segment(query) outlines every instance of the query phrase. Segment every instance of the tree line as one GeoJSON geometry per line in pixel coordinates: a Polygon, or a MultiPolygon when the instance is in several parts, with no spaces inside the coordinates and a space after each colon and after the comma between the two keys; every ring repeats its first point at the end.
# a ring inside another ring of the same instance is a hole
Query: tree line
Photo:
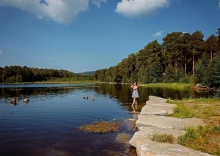
{"type": "Polygon", "coordinates": [[[65,70],[48,69],[36,68],[31,68],[26,66],[20,67],[22,66],[18,66],[14,65],[16,66],[10,66],[0,67],[0,83],[13,83],[30,82],[34,82],[49,81],[53,82],[54,81],[69,80],[75,80],[73,81],[82,80],[86,80],[93,79],[93,77],[88,75],[84,75],[78,74],[65,70]]]}
{"type": "Polygon", "coordinates": [[[217,32],[211,35],[204,41],[204,36],[201,31],[198,30],[191,34],[190,33],[176,32],[168,33],[163,39],[161,44],[156,40],[149,43],[142,49],[135,53],[131,54],[116,65],[111,67],[107,69],[103,69],[97,70],[94,74],[94,78],[99,81],[109,82],[124,83],[129,83],[135,81],[137,81],[144,84],[149,83],[162,83],[160,82],[169,83],[175,82],[190,83],[199,83],[211,87],[220,87],[220,27],[217,32]]]}

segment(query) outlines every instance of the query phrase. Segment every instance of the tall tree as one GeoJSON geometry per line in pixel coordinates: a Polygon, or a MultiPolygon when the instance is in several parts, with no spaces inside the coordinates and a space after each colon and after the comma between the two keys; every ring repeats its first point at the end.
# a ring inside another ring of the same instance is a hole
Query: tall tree
{"type": "Polygon", "coordinates": [[[210,60],[214,59],[213,58],[213,54],[214,56],[217,52],[218,48],[218,38],[216,36],[213,35],[209,36],[209,37],[205,42],[205,51],[206,49],[207,53],[210,53],[210,60]]]}
{"type": "Polygon", "coordinates": [[[191,35],[188,33],[183,33],[181,42],[181,46],[183,57],[182,61],[185,62],[182,64],[184,64],[183,68],[184,66],[185,75],[186,77],[188,63],[188,59],[191,57],[189,57],[190,51],[190,45],[191,35]]]}
{"type": "Polygon", "coordinates": [[[191,46],[192,60],[193,60],[192,63],[192,72],[194,76],[195,66],[195,62],[199,57],[200,55],[201,57],[203,50],[204,52],[203,47],[204,49],[204,43],[203,38],[204,36],[201,31],[197,31],[193,33],[191,37],[191,41],[190,42],[191,46]]]}
{"type": "Polygon", "coordinates": [[[174,32],[169,34],[164,38],[163,39],[163,46],[165,50],[165,59],[167,59],[168,65],[169,66],[173,66],[176,74],[177,74],[178,64],[178,62],[181,62],[181,57],[182,47],[180,46],[182,41],[182,34],[183,36],[182,32],[174,32]]]}

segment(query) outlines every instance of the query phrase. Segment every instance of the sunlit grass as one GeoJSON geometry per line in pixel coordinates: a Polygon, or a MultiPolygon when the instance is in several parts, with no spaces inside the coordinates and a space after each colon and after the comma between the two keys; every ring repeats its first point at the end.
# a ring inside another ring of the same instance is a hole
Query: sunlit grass
{"type": "Polygon", "coordinates": [[[219,140],[220,131],[220,127],[218,126],[209,125],[205,126],[200,126],[196,128],[190,127],[189,126],[186,130],[186,134],[182,136],[178,137],[178,143],[184,146],[197,150],[208,153],[213,154],[219,155],[220,153],[220,144],[217,142],[213,142],[211,141],[213,137],[218,138],[219,140]]]}
{"type": "Polygon", "coordinates": [[[174,136],[171,134],[158,134],[156,133],[152,135],[151,138],[152,141],[160,142],[164,143],[168,143],[173,144],[174,142],[174,136]]]}
{"type": "Polygon", "coordinates": [[[140,86],[147,87],[153,87],[164,88],[164,87],[168,88],[183,89],[188,89],[191,85],[190,84],[182,83],[150,83],[148,84],[143,84],[140,86]]]}
{"type": "Polygon", "coordinates": [[[195,114],[192,109],[188,107],[181,103],[180,104],[176,104],[178,105],[174,108],[174,113],[169,116],[180,118],[190,118],[195,117],[195,114]]]}
{"type": "Polygon", "coordinates": [[[181,118],[186,118],[195,117],[200,118],[208,125],[204,126],[199,126],[198,128],[188,127],[186,130],[186,134],[178,138],[178,143],[187,147],[207,153],[216,155],[220,155],[220,126],[219,128],[220,122],[220,99],[216,97],[212,98],[200,98],[192,99],[194,98],[187,99],[183,99],[179,101],[172,100],[168,99],[167,102],[169,103],[176,104],[176,107],[174,109],[174,113],[169,116],[171,116],[181,118]]]}

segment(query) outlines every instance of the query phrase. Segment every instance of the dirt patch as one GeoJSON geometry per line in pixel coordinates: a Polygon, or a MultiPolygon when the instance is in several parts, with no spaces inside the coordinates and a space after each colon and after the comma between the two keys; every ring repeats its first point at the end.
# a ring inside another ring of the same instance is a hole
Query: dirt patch
{"type": "Polygon", "coordinates": [[[203,119],[204,123],[209,124],[218,125],[220,128],[220,116],[211,116],[213,117],[209,117],[205,119],[203,119]]]}

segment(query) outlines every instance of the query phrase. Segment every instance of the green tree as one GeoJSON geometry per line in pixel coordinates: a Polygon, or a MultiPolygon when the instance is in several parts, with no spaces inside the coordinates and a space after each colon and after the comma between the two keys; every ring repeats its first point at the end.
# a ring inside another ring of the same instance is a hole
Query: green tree
{"type": "Polygon", "coordinates": [[[165,57],[167,60],[168,66],[173,66],[175,69],[177,66],[179,50],[178,45],[179,47],[180,40],[182,33],[180,32],[172,32],[174,33],[167,34],[165,38],[163,38],[163,46],[165,50],[167,58],[165,57]]]}
{"type": "Polygon", "coordinates": [[[166,83],[170,83],[175,82],[175,75],[174,70],[172,66],[167,66],[165,69],[164,82],[166,83]]]}
{"type": "Polygon", "coordinates": [[[206,66],[205,68],[204,64],[200,58],[196,63],[195,66],[195,74],[196,82],[194,83],[202,83],[200,84],[205,85],[205,75],[206,71],[205,73],[206,69],[206,66]]]}
{"type": "Polygon", "coordinates": [[[160,61],[155,61],[157,62],[153,62],[152,65],[149,66],[148,74],[147,75],[149,84],[150,83],[157,83],[162,82],[162,79],[163,69],[162,65],[160,61]]]}
{"type": "Polygon", "coordinates": [[[207,70],[206,77],[207,82],[208,86],[213,87],[218,87],[219,89],[220,85],[220,56],[219,54],[217,55],[213,58],[213,61],[210,61],[210,63],[207,70]]]}
{"type": "Polygon", "coordinates": [[[190,46],[191,35],[188,33],[183,33],[182,37],[181,38],[181,43],[180,43],[181,45],[182,57],[181,61],[183,65],[181,66],[184,67],[185,75],[186,76],[188,70],[187,70],[190,65],[189,64],[190,53],[190,49],[191,45],[190,46]]]}
{"type": "Polygon", "coordinates": [[[195,64],[196,60],[198,60],[204,50],[203,51],[204,46],[204,42],[203,39],[204,35],[200,32],[202,31],[197,31],[192,34],[190,43],[191,45],[192,61],[192,72],[194,77],[195,71],[194,73],[195,69],[195,64]]]}
{"type": "Polygon", "coordinates": [[[205,48],[206,52],[210,54],[210,60],[212,60],[214,55],[216,55],[218,50],[218,38],[216,36],[212,35],[210,36],[209,37],[205,42],[205,48]]]}

